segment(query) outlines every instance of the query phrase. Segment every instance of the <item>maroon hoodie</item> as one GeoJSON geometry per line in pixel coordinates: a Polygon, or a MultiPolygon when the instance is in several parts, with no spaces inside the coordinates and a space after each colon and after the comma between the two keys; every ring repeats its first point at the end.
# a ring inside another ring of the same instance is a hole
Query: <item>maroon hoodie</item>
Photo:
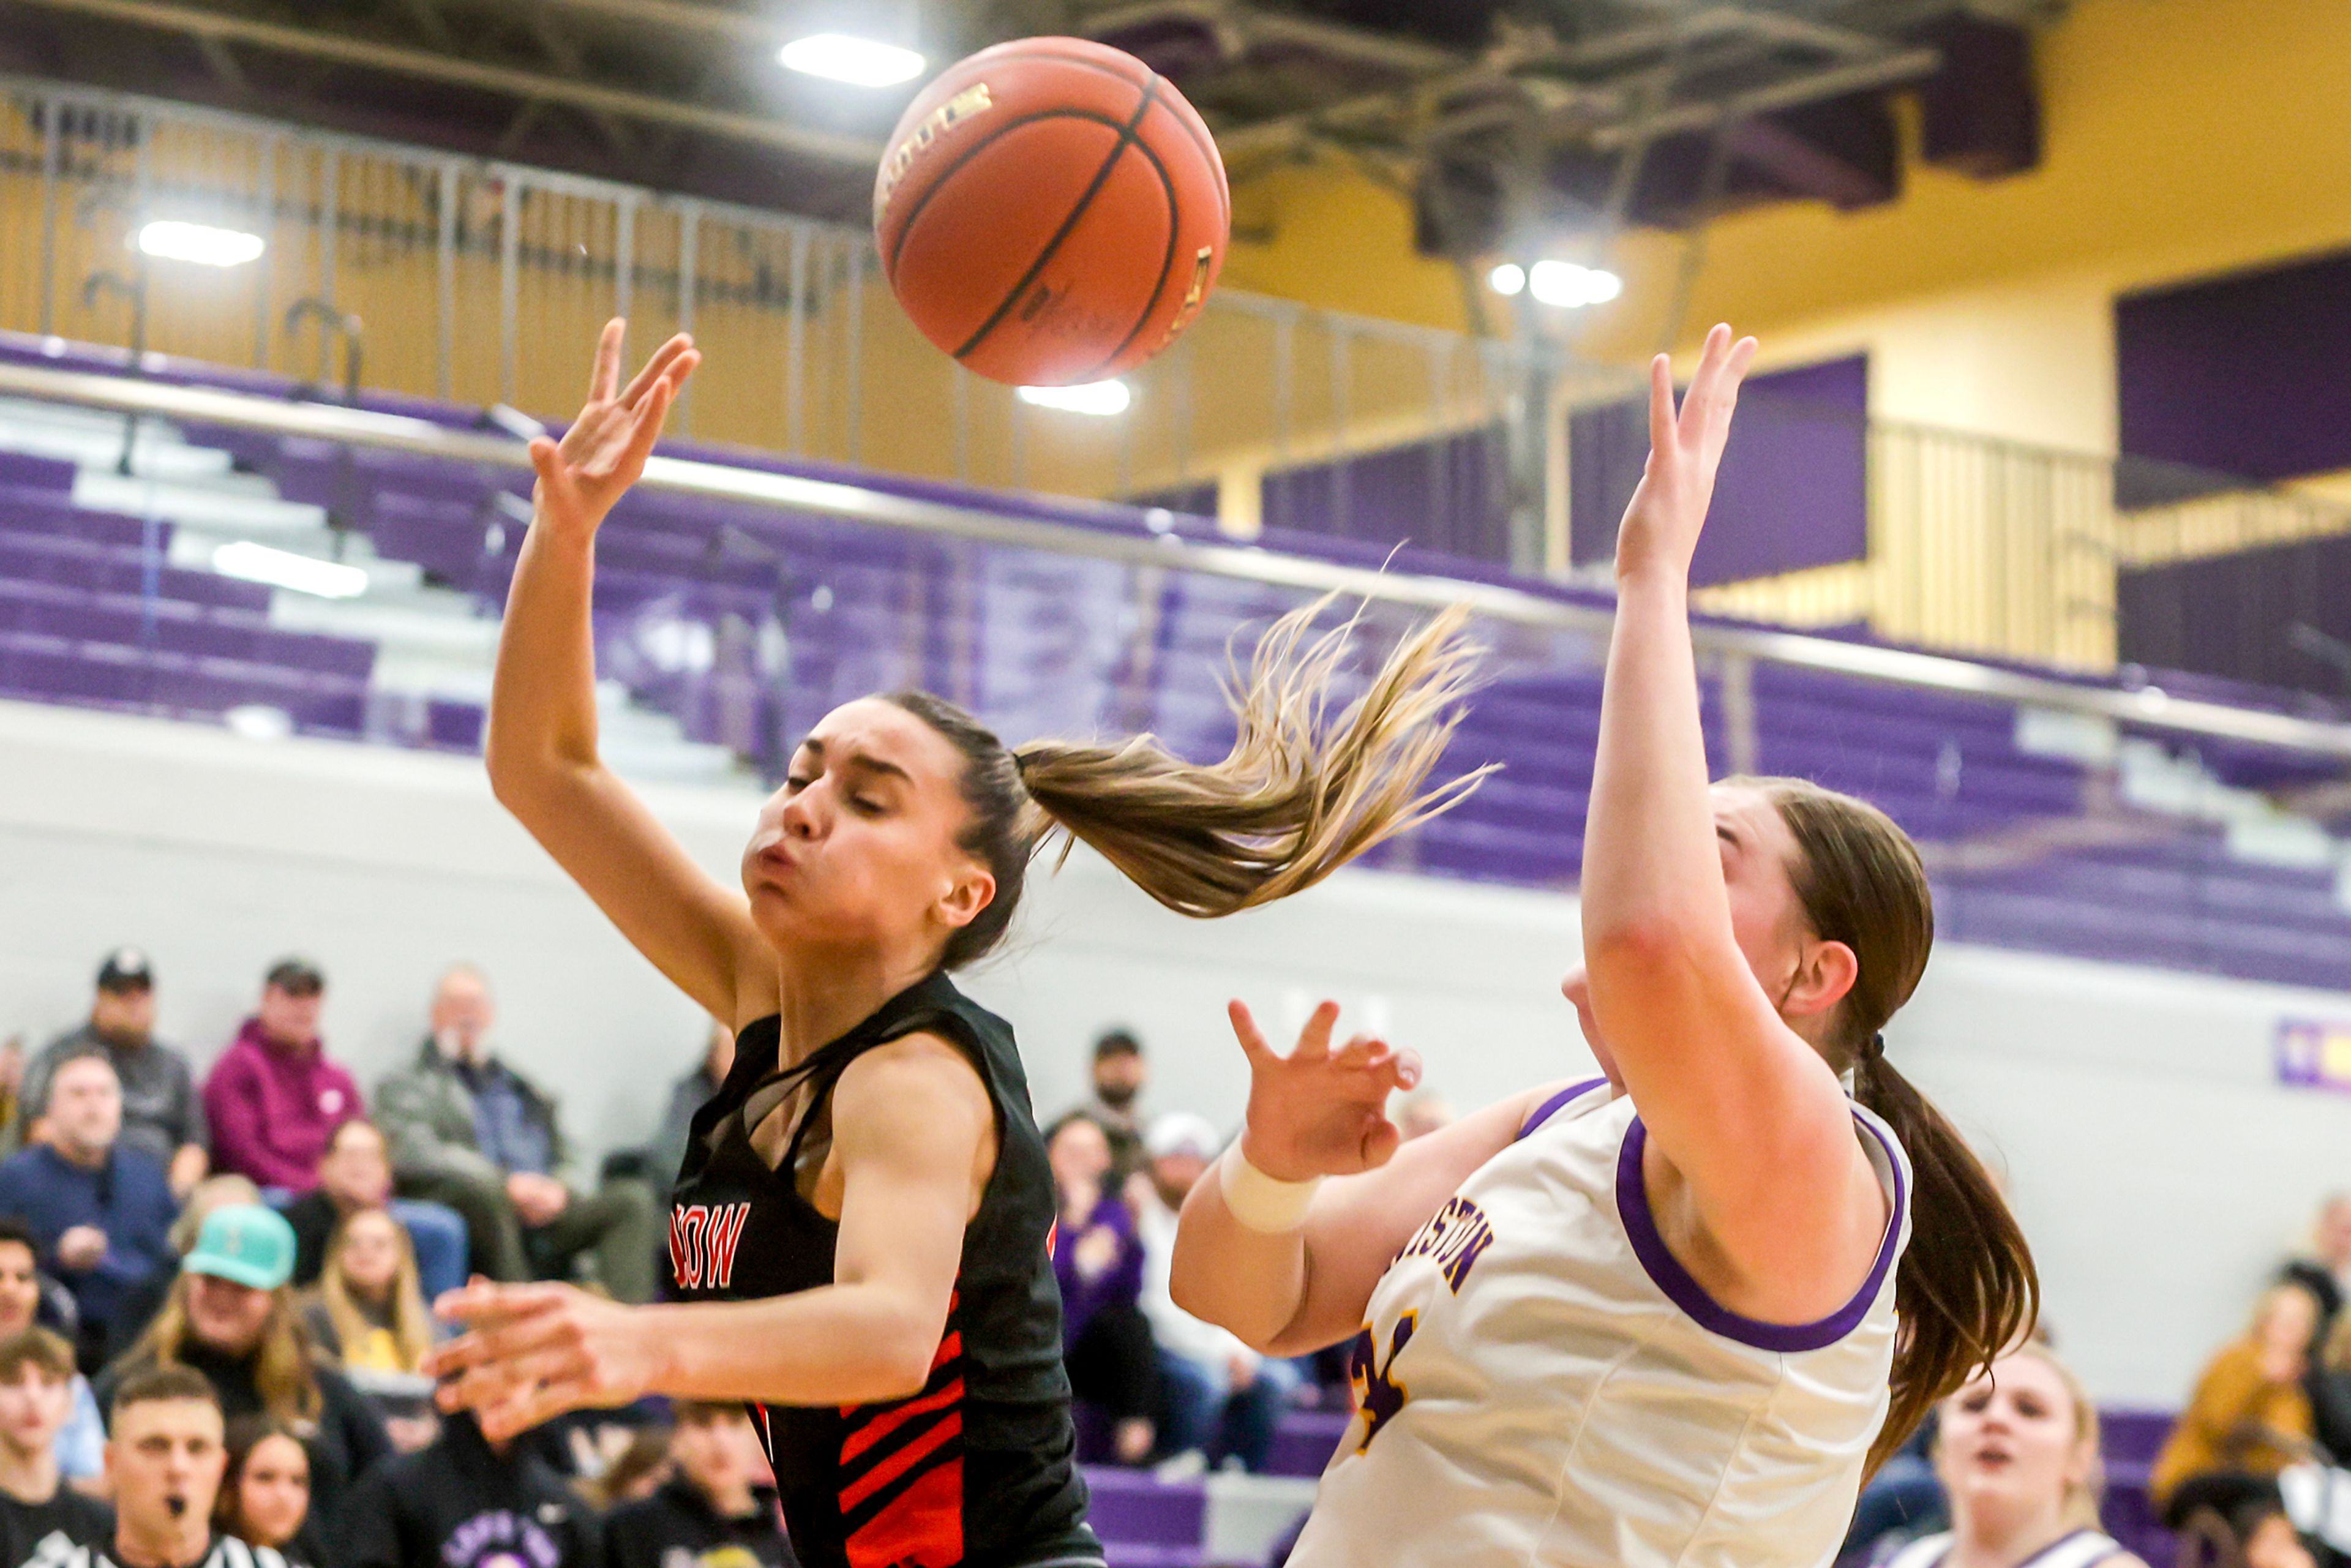
{"type": "Polygon", "coordinates": [[[290,1050],[269,1041],[256,1018],[249,1018],[214,1067],[204,1087],[204,1103],[211,1131],[214,1170],[247,1176],[259,1186],[303,1193],[317,1186],[319,1166],[336,1126],[363,1113],[359,1088],[347,1070],[326,1056],[319,1040],[290,1050]]]}

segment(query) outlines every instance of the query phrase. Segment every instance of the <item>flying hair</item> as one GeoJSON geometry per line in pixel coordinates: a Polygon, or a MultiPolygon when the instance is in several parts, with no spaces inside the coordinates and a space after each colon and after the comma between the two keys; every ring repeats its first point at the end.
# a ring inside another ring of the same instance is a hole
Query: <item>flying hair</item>
{"type": "Polygon", "coordinates": [[[962,843],[987,865],[998,884],[992,903],[949,940],[943,960],[950,969],[975,961],[997,946],[1018,905],[1029,860],[1056,831],[1090,845],[1162,905],[1191,917],[1216,918],[1309,888],[1366,850],[1458,804],[1494,769],[1490,764],[1426,788],[1463,716],[1463,702],[1474,686],[1479,651],[1467,638],[1468,608],[1455,605],[1413,629],[1388,655],[1359,697],[1340,706],[1337,696],[1362,616],[1318,632],[1315,623],[1335,595],[1284,614],[1259,638],[1246,674],[1229,667],[1225,691],[1238,725],[1233,747],[1219,762],[1186,762],[1147,733],[1112,744],[1040,740],[1012,751],[962,708],[923,692],[893,693],[885,699],[917,716],[957,747],[967,763],[962,789],[972,817],[962,843]]]}

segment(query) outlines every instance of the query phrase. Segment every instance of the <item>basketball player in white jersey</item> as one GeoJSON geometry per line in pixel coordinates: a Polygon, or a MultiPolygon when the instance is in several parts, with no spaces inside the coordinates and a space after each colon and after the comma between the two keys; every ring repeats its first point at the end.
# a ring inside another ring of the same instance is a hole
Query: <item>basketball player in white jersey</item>
{"type": "Polygon", "coordinates": [[[2006,1355],[1942,1404],[1934,1465],[1950,1504],[1952,1529],[1910,1542],[1886,1560],[1886,1568],[2146,1568],[2145,1563],[2098,1528],[2099,1437],[2096,1411],[2074,1375],[2042,1346],[2027,1343],[2006,1355]]]}
{"type": "Polygon", "coordinates": [[[1238,1003],[1232,1017],[1254,1074],[1245,1133],[1186,1202],[1174,1262],[1175,1299],[1260,1349],[1288,1355],[1353,1336],[1358,1414],[1325,1475],[1292,1568],[1813,1568],[1833,1559],[1865,1470],[2032,1320],[2038,1291],[2027,1247],[1981,1167],[1949,1125],[1884,1061],[1878,1030],[1915,988],[1931,944],[1932,907],[1916,849],[1876,809],[1796,780],[1735,781],[1709,789],[1687,612],[1688,570],[1752,343],[1715,328],[1677,416],[1667,360],[1652,365],[1650,461],[1619,530],[1616,612],[1585,841],[1583,967],[1563,986],[1605,1078],[1530,1090],[1402,1149],[1383,1112],[1389,1093],[1417,1082],[1417,1061],[1375,1040],[1330,1047],[1336,1009],[1325,1005],[1288,1058],[1271,1051],[1238,1003]]]}

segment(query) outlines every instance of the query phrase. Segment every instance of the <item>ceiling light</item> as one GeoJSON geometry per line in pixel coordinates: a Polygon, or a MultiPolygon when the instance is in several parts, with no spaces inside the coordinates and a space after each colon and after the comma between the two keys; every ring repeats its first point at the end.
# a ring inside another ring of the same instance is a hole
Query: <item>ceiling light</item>
{"type": "Polygon", "coordinates": [[[1623,291],[1622,278],[1613,272],[1555,260],[1535,262],[1527,277],[1528,287],[1537,300],[1557,308],[1573,308],[1604,303],[1618,297],[1623,291]]]}
{"type": "Polygon", "coordinates": [[[327,561],[248,541],[221,545],[213,555],[213,568],[224,575],[330,598],[347,598],[361,594],[368,587],[368,573],[360,568],[327,561]]]}
{"type": "Polygon", "coordinates": [[[1505,297],[1516,297],[1525,289],[1527,279],[1525,269],[1516,263],[1505,262],[1495,267],[1489,275],[1489,287],[1497,293],[1505,297]]]}
{"type": "Polygon", "coordinates": [[[1132,400],[1129,389],[1123,381],[1110,380],[1068,386],[1021,386],[1016,392],[1020,401],[1032,405],[1085,415],[1106,417],[1125,413],[1132,400]]]}
{"type": "Polygon", "coordinates": [[[235,267],[254,261],[262,255],[266,246],[261,235],[242,231],[176,220],[158,220],[145,224],[137,234],[138,248],[148,256],[219,267],[235,267]]]}
{"type": "Polygon", "coordinates": [[[798,38],[784,46],[779,54],[780,63],[794,71],[868,88],[889,87],[911,80],[922,73],[926,61],[921,53],[896,46],[839,33],[819,33],[798,38]]]}

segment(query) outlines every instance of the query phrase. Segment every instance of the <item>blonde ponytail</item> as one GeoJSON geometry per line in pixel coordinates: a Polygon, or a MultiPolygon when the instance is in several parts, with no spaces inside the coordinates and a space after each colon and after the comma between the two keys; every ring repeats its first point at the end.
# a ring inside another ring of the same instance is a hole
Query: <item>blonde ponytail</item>
{"type": "Polygon", "coordinates": [[[1155,900],[1185,915],[1214,918],[1307,888],[1368,849],[1459,803],[1493,768],[1489,765],[1424,789],[1460,720],[1479,655],[1464,635],[1468,612],[1457,605],[1414,630],[1388,656],[1362,695],[1334,716],[1332,708],[1358,621],[1316,633],[1313,622],[1332,601],[1328,597],[1281,617],[1260,639],[1245,680],[1236,673],[1227,685],[1238,732],[1228,756],[1211,765],[1185,762],[1147,734],[1113,745],[1037,741],[1010,753],[967,712],[925,693],[894,693],[890,699],[955,743],[967,760],[963,789],[972,818],[964,846],[987,862],[998,884],[992,904],[950,940],[944,959],[950,968],[981,957],[998,942],[1020,897],[1028,860],[1056,830],[1092,846],[1155,900]]]}

